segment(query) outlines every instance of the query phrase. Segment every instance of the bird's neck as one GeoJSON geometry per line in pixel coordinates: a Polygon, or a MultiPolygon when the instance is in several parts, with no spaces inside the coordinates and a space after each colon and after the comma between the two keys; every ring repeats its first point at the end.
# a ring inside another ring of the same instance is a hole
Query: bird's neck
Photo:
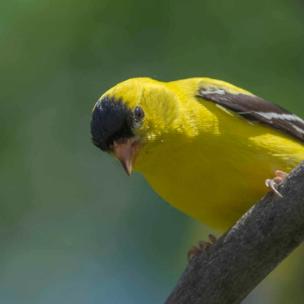
{"type": "Polygon", "coordinates": [[[197,100],[189,100],[189,98],[186,100],[181,99],[177,101],[176,107],[173,111],[175,116],[167,120],[167,123],[163,123],[160,127],[151,129],[149,133],[149,137],[142,147],[137,159],[135,169],[143,173],[152,171],[154,173],[153,167],[157,165],[160,160],[164,162],[166,158],[171,156],[176,159],[180,154],[176,151],[182,151],[184,146],[191,146],[190,142],[196,141],[199,136],[201,141],[202,140],[208,141],[208,137],[215,137],[218,133],[218,122],[216,116],[197,100]]]}

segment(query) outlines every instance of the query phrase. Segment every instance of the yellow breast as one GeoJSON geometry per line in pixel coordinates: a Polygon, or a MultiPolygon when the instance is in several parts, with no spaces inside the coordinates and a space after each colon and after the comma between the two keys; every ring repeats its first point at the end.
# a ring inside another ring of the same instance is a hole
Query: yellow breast
{"type": "MultiPolygon", "coordinates": [[[[188,112],[193,114],[189,120],[189,114],[181,125],[185,127],[168,133],[153,144],[143,148],[135,164],[135,169],[143,174],[146,179],[158,194],[171,204],[185,213],[215,228],[224,229],[233,224],[249,207],[263,196],[267,190],[264,184],[265,179],[272,178],[275,169],[289,171],[304,158],[304,146],[291,138],[260,124],[253,124],[206,101],[199,102],[189,94],[177,92],[188,112]]],[[[189,92],[194,90],[190,84],[189,92]]]]}

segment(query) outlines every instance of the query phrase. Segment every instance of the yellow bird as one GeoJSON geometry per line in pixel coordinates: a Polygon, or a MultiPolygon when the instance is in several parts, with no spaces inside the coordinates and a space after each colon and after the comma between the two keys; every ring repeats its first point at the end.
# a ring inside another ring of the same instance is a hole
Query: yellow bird
{"type": "Polygon", "coordinates": [[[166,201],[190,216],[214,228],[222,230],[232,225],[249,207],[263,196],[267,190],[264,182],[276,192],[276,186],[285,176],[282,171],[288,172],[304,159],[304,121],[297,116],[245,90],[223,81],[207,78],[193,78],[169,82],[158,81],[150,78],[133,78],[118,84],[102,95],[95,105],[92,113],[91,130],[93,143],[102,150],[113,154],[122,164],[127,173],[131,175],[132,169],[141,173],[156,192],[166,201]],[[275,175],[275,179],[268,179],[275,175]]]}

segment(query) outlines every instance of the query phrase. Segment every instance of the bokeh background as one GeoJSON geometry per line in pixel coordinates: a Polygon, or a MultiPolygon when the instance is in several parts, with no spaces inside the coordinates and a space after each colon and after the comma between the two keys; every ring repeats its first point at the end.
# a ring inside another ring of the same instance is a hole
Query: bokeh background
{"type": "MultiPolygon", "coordinates": [[[[162,201],[149,187],[140,175],[126,176],[118,163],[91,145],[89,131],[90,111],[95,101],[103,91],[119,81],[136,76],[149,76],[164,80],[170,80],[195,76],[210,76],[230,81],[284,106],[300,115],[304,115],[304,5],[299,1],[272,0],[188,1],[151,1],[133,0],[119,1],[97,0],[13,0],[0,2],[1,133],[0,168],[1,193],[0,217],[0,302],[5,304],[102,303],[143,303],[148,304],[163,303],[186,264],[186,251],[212,230],[186,217],[162,201]]],[[[304,303],[304,250],[300,247],[257,287],[244,303],[304,303]]]]}

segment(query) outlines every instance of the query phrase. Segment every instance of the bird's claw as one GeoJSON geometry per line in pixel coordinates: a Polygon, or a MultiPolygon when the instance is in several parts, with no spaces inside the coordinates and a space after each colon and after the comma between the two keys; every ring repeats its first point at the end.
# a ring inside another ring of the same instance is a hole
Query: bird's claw
{"type": "Polygon", "coordinates": [[[210,234],[208,236],[208,241],[199,241],[198,245],[194,246],[189,250],[187,256],[189,262],[193,257],[197,256],[203,252],[208,250],[210,247],[216,243],[217,239],[214,235],[210,234]]]}
{"type": "Polygon", "coordinates": [[[275,177],[272,179],[266,179],[265,181],[265,185],[272,190],[273,194],[274,192],[278,197],[282,198],[283,196],[277,189],[280,184],[285,180],[288,174],[287,173],[280,170],[276,170],[275,173],[275,177]]]}

